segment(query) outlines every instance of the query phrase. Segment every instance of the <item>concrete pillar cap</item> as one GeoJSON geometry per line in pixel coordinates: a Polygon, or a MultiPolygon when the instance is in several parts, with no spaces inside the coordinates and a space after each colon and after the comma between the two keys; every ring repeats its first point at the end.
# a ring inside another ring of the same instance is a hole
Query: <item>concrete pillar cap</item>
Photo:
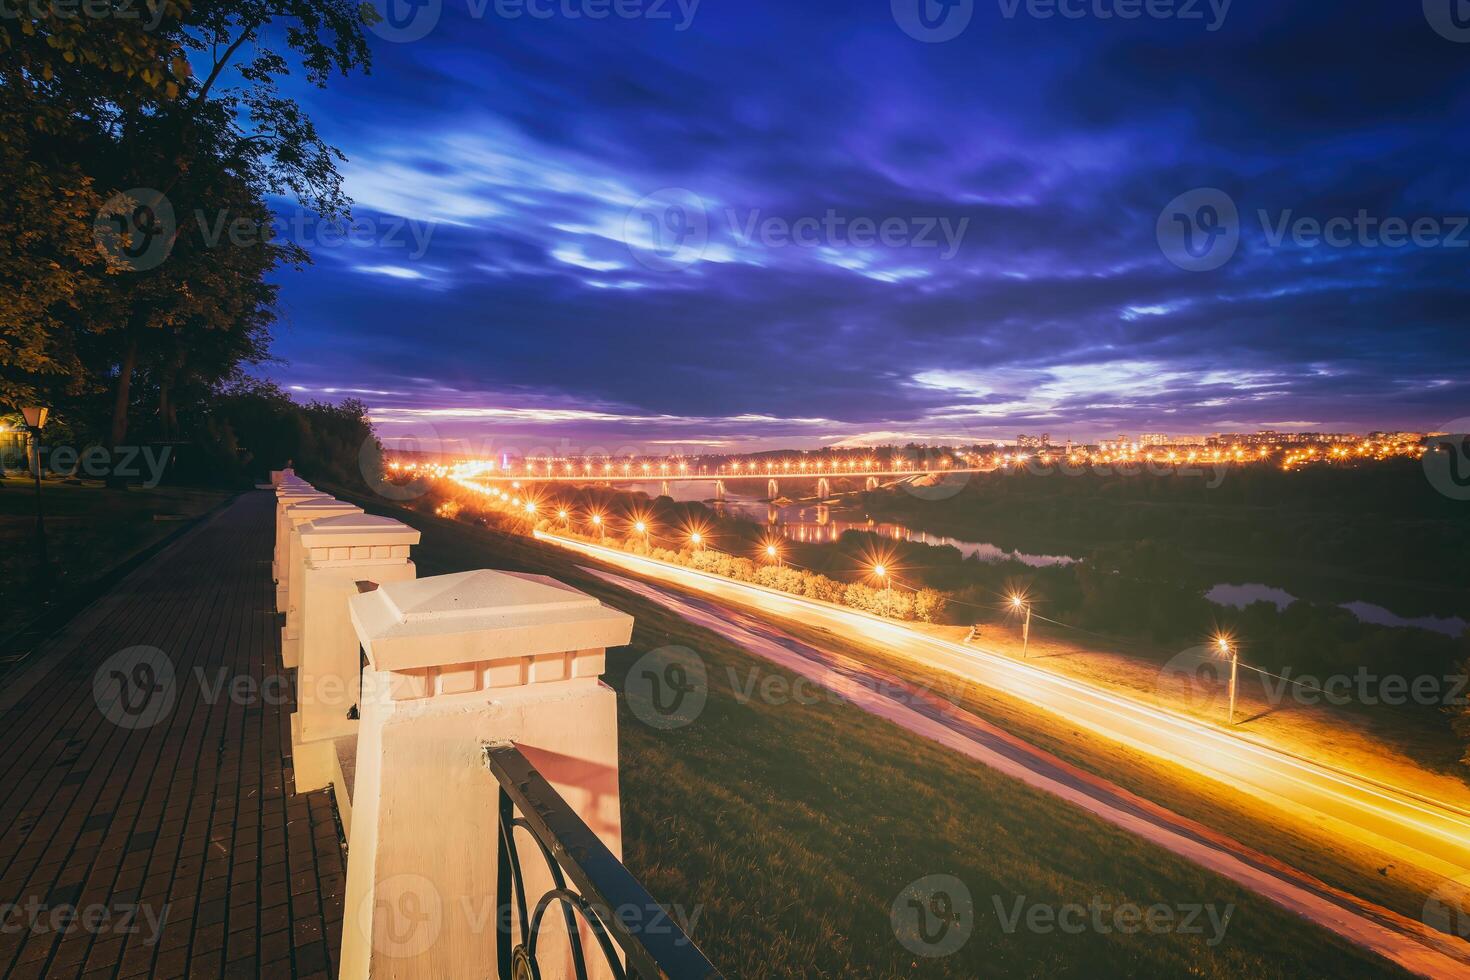
{"type": "Polygon", "coordinates": [[[332,514],[359,514],[363,511],[357,506],[326,497],[321,499],[309,499],[299,502],[293,502],[287,506],[292,517],[300,521],[304,514],[309,521],[311,514],[320,513],[323,517],[332,514]]]}
{"type": "Polygon", "coordinates": [[[336,547],[351,547],[357,545],[418,545],[421,532],[395,519],[362,513],[316,518],[301,526],[299,530],[303,546],[309,548],[336,547]]]}
{"type": "Polygon", "coordinates": [[[549,577],[499,571],[479,570],[389,584],[349,599],[352,619],[360,640],[375,670],[405,670],[621,646],[631,641],[633,618],[549,577]]]}

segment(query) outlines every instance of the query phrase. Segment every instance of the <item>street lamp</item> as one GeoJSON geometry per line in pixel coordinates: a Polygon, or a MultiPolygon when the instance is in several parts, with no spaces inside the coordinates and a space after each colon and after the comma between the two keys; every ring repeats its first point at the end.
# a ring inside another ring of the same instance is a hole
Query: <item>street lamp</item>
{"type": "Polygon", "coordinates": [[[891,614],[891,578],[885,563],[876,563],[872,570],[873,575],[883,583],[884,591],[883,615],[886,619],[891,614]]]}
{"type": "Polygon", "coordinates": [[[696,551],[701,550],[703,542],[703,536],[700,532],[696,531],[690,534],[690,540],[696,551]]]}
{"type": "Polygon", "coordinates": [[[1029,631],[1032,609],[1030,604],[1020,595],[1012,595],[1011,600],[1012,609],[1019,611],[1025,609],[1025,618],[1023,624],[1023,659],[1027,659],[1029,646],[1029,631]]]}
{"type": "Polygon", "coordinates": [[[1231,667],[1229,690],[1228,724],[1233,725],[1236,711],[1238,670],[1238,651],[1226,635],[1222,634],[1216,636],[1216,647],[1222,655],[1230,658],[1231,667]]]}
{"type": "Polygon", "coordinates": [[[30,446],[33,459],[33,470],[35,485],[36,509],[36,583],[41,589],[47,585],[49,578],[49,561],[43,509],[41,474],[40,434],[49,417],[49,409],[45,407],[23,407],[22,412],[30,438],[30,446]]]}
{"type": "Polygon", "coordinates": [[[600,540],[605,542],[605,527],[603,517],[599,514],[593,514],[591,519],[592,524],[598,528],[600,540]]]}

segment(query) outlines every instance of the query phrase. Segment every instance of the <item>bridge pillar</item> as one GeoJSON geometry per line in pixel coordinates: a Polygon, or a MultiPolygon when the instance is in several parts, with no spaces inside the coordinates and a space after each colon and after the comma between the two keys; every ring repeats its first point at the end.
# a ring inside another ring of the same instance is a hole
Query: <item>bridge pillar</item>
{"type": "Polygon", "coordinates": [[[831,489],[830,484],[827,478],[824,477],[818,480],[817,489],[817,496],[821,499],[825,499],[831,495],[831,489]]]}
{"type": "Polygon", "coordinates": [[[869,476],[866,481],[865,488],[869,491],[878,490],[879,484],[877,477],[869,476]]]}
{"type": "Polygon", "coordinates": [[[773,499],[777,498],[780,494],[779,484],[777,480],[771,479],[768,483],[768,498],[773,499]]]}
{"type": "Polygon", "coordinates": [[[726,496],[726,488],[723,480],[717,480],[715,486],[715,499],[718,501],[724,501],[726,496]]]}
{"type": "Polygon", "coordinates": [[[670,485],[668,480],[661,481],[660,492],[661,496],[667,496],[671,497],[670,485]]]}

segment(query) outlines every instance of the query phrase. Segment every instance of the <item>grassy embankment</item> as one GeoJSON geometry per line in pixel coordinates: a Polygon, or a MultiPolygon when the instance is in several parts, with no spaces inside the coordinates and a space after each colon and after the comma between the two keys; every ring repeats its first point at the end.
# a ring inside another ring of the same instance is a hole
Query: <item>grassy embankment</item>
{"type": "Polygon", "coordinates": [[[1470,572],[1461,558],[1470,544],[1470,525],[1464,503],[1439,494],[1415,460],[1393,460],[1345,467],[1315,467],[1287,474],[1271,463],[1203,472],[1200,477],[1091,472],[1076,476],[1009,471],[974,475],[935,499],[922,491],[882,490],[862,495],[862,506],[876,518],[966,540],[990,541],[1010,550],[1085,556],[1097,550],[1155,542],[1170,549],[1185,575],[1198,584],[1261,582],[1316,602],[1335,603],[1363,600],[1388,607],[1403,616],[1470,616],[1470,572]]]}
{"type": "Polygon", "coordinates": [[[1195,975],[1238,976],[1386,975],[1393,969],[1223,880],[1045,795],[951,756],[847,705],[826,703],[773,705],[738,698],[729,677],[791,676],[659,608],[584,576],[565,555],[527,540],[415,513],[409,516],[426,533],[415,557],[424,575],[488,566],[555,574],[634,614],[637,624],[631,647],[610,653],[606,681],[621,692],[628,667],[644,652],[673,644],[697,649],[709,667],[709,702],[699,718],[686,728],[664,733],[645,726],[624,708],[620,717],[627,861],[661,901],[703,910],[693,933],[706,951],[731,976],[1195,975]],[[1003,932],[995,903],[1009,907],[1023,896],[1026,903],[1154,902],[1237,906],[1225,940],[1213,948],[1200,936],[1003,932]],[[975,899],[975,933],[958,954],[936,959],[919,958],[895,941],[889,907],[907,883],[932,874],[952,874],[966,883],[975,899]]]}

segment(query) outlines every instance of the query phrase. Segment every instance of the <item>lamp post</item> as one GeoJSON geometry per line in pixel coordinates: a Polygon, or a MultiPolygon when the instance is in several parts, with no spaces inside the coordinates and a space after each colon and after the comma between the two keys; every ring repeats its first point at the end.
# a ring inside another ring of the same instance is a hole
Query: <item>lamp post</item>
{"type": "Polygon", "coordinates": [[[1238,670],[1238,651],[1230,641],[1228,637],[1220,636],[1217,640],[1217,646],[1221,653],[1230,658],[1231,666],[1229,686],[1228,724],[1233,725],[1236,711],[1238,670]]]}
{"type": "Polygon", "coordinates": [[[1012,607],[1017,610],[1025,609],[1025,618],[1023,622],[1023,660],[1028,658],[1029,640],[1029,631],[1032,609],[1030,603],[1025,601],[1023,597],[1017,595],[1012,597],[1012,607]]]}
{"type": "Polygon", "coordinates": [[[22,411],[30,438],[36,501],[36,580],[38,587],[45,588],[49,581],[49,560],[44,518],[41,476],[40,435],[49,415],[49,409],[45,407],[24,407],[22,411]]]}

